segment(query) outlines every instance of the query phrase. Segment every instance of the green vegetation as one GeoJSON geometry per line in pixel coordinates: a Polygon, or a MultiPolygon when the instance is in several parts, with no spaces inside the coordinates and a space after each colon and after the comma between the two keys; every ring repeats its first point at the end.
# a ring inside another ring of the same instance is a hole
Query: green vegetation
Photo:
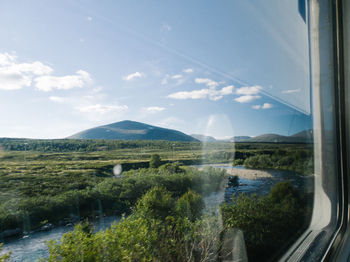
{"type": "Polygon", "coordinates": [[[233,164],[234,166],[243,165],[244,164],[244,160],[239,158],[240,159],[235,159],[233,164]]]}
{"type": "MultiPolygon", "coordinates": [[[[0,262],[5,262],[9,261],[10,255],[12,254],[2,254],[4,255],[0,255],[0,262]]],[[[3,244],[1,242],[0,244],[0,252],[2,249],[3,244]]]]}
{"type": "Polygon", "coordinates": [[[150,163],[150,167],[153,168],[158,168],[161,164],[161,159],[159,155],[158,154],[154,154],[151,156],[150,163]]]}
{"type": "Polygon", "coordinates": [[[288,182],[280,182],[273,187],[268,195],[262,196],[253,195],[251,196],[241,195],[234,199],[232,204],[222,204],[221,209],[225,229],[236,228],[242,230],[244,235],[249,261],[264,261],[272,258],[273,255],[277,255],[285,248],[298,236],[300,235],[308,224],[308,220],[311,216],[311,210],[307,208],[305,196],[303,198],[294,187],[288,182]]]}
{"type": "MultiPolygon", "coordinates": [[[[281,241],[287,245],[289,240],[299,234],[306,223],[303,218],[310,212],[306,207],[305,196],[301,196],[290,184],[281,184],[271,190],[268,196],[241,196],[233,199],[233,203],[222,205],[223,229],[218,215],[204,214],[202,197],[227,185],[233,187],[239,185],[237,177],[229,177],[225,171],[208,167],[201,171],[185,165],[208,163],[226,163],[235,160],[234,164],[255,168],[269,168],[291,170],[304,174],[312,174],[313,157],[311,144],[278,144],[236,143],[234,148],[232,143],[209,143],[203,144],[196,142],[138,141],[92,140],[50,140],[0,139],[0,233],[10,229],[16,232],[28,231],[42,227],[49,223],[60,225],[78,221],[83,218],[92,219],[103,214],[112,215],[128,215],[122,221],[103,232],[93,233],[87,224],[77,226],[75,230],[65,235],[60,245],[51,242],[49,261],[74,261],[79,258],[83,261],[165,261],[211,261],[228,257],[230,251],[223,248],[225,238],[238,229],[243,231],[250,261],[261,261],[269,255],[278,253],[281,241]],[[113,167],[121,163],[123,171],[121,177],[114,177],[113,167]]],[[[0,261],[6,261],[7,257],[3,256],[0,261]]]]}
{"type": "MultiPolygon", "coordinates": [[[[123,149],[138,149],[145,150],[149,152],[153,149],[158,153],[164,151],[170,152],[175,151],[181,151],[188,150],[195,151],[203,149],[203,144],[199,142],[186,142],[166,141],[134,140],[130,141],[124,140],[110,140],[96,139],[92,140],[86,139],[55,139],[51,140],[41,139],[29,139],[7,138],[0,138],[0,145],[3,151],[25,151],[48,152],[57,152],[61,153],[68,152],[73,152],[77,153],[82,152],[98,152],[111,151],[123,149]]],[[[206,147],[209,151],[220,149],[233,149],[234,147],[232,143],[207,143],[206,147]]],[[[136,152],[140,154],[140,151],[136,152]]]]}
{"type": "Polygon", "coordinates": [[[146,141],[91,140],[60,139],[54,140],[41,140],[0,138],[0,162],[19,162],[21,166],[24,162],[41,161],[65,161],[64,164],[69,164],[74,161],[83,169],[90,167],[98,171],[110,171],[116,163],[124,164],[123,169],[126,170],[138,168],[145,168],[149,167],[149,160],[153,154],[158,154],[162,160],[162,164],[169,162],[179,161],[186,165],[206,163],[225,163],[234,161],[234,165],[244,165],[250,168],[268,168],[295,171],[302,174],[312,174],[313,170],[313,144],[289,144],[267,143],[231,143],[209,142],[205,143],[205,148],[201,142],[146,141]],[[265,155],[265,157],[259,160],[260,155],[265,155]],[[257,157],[245,162],[248,158],[257,157]]]}
{"type": "Polygon", "coordinates": [[[79,225],[71,232],[64,235],[60,245],[52,241],[49,245],[50,256],[46,261],[209,261],[217,256],[219,238],[212,235],[217,229],[209,227],[215,222],[209,218],[199,219],[201,215],[200,208],[202,204],[200,195],[190,191],[177,198],[164,188],[156,186],[147,192],[138,202],[132,215],[113,225],[105,231],[101,231],[92,235],[89,230],[84,230],[84,225],[79,225]]]}
{"type": "MultiPolygon", "coordinates": [[[[56,224],[63,221],[73,221],[81,217],[98,215],[102,213],[111,214],[119,214],[129,212],[132,205],[136,203],[137,199],[151,187],[163,183],[169,188],[171,183],[182,193],[188,189],[196,187],[194,183],[198,183],[204,191],[209,192],[218,182],[211,184],[198,180],[202,175],[198,171],[180,168],[184,164],[228,162],[234,157],[231,143],[207,143],[204,151],[201,143],[191,142],[137,141],[89,140],[39,140],[17,139],[0,139],[0,203],[0,232],[5,230],[18,228],[27,231],[40,227],[46,219],[49,223],[56,224]],[[114,179],[112,170],[116,164],[121,164],[124,171],[122,179],[114,179]],[[163,165],[158,169],[147,169],[151,160],[153,166],[163,165]],[[142,168],[137,171],[131,171],[138,168],[142,168]],[[163,174],[176,174],[171,176],[163,174]]],[[[244,161],[245,166],[257,168],[269,168],[296,169],[305,173],[311,173],[312,159],[311,150],[308,145],[288,145],[236,143],[236,149],[235,153],[236,161],[244,161]]],[[[196,192],[203,193],[197,188],[196,192]]]]}
{"type": "MultiPolygon", "coordinates": [[[[218,158],[223,154],[232,151],[232,144],[210,144],[203,152],[201,143],[191,142],[138,141],[88,140],[40,140],[18,139],[0,139],[0,233],[8,229],[19,229],[26,231],[39,228],[46,221],[54,224],[75,221],[82,217],[93,216],[103,214],[119,214],[129,212],[131,207],[143,193],[156,184],[166,183],[166,186],[183,187],[182,191],[194,186],[194,183],[201,183],[204,177],[196,170],[184,169],[180,166],[205,162],[223,162],[228,160],[218,158]],[[148,169],[151,155],[158,154],[162,165],[159,169],[148,169]],[[120,163],[124,172],[122,178],[116,179],[113,174],[113,167],[120,163]],[[176,173],[171,177],[163,174],[176,173]],[[141,170],[128,172],[126,171],[139,169],[141,170]]],[[[204,191],[216,185],[203,183],[204,191]]]]}
{"type": "Polygon", "coordinates": [[[144,193],[152,187],[158,185],[163,186],[178,196],[191,189],[198,193],[206,194],[216,190],[222,185],[223,181],[226,176],[225,171],[209,168],[203,171],[199,171],[193,168],[187,168],[178,173],[171,172],[179,169],[168,164],[167,166],[156,169],[151,168],[147,169],[131,170],[123,173],[123,177],[119,178],[109,177],[100,177],[91,175],[67,175],[55,176],[59,182],[54,183],[50,177],[39,177],[30,181],[37,184],[37,187],[32,186],[29,188],[24,187],[22,194],[17,194],[17,198],[11,197],[6,199],[1,203],[0,216],[0,223],[4,229],[15,228],[22,228],[26,231],[40,227],[44,221],[56,224],[65,219],[68,221],[90,216],[99,215],[103,213],[108,214],[116,214],[129,213],[131,208],[144,193]]]}
{"type": "Polygon", "coordinates": [[[180,196],[176,197],[162,186],[153,187],[137,202],[136,207],[130,216],[113,225],[105,231],[100,231],[93,235],[87,224],[78,224],[73,231],[65,234],[58,245],[54,240],[49,243],[50,256],[46,261],[168,261],[219,261],[232,258],[234,254],[223,245],[224,241],[231,241],[227,237],[234,237],[235,232],[231,228],[242,230],[250,261],[265,261],[274,256],[278,256],[282,243],[287,244],[303,231],[305,224],[303,220],[305,210],[302,198],[288,182],[283,182],[275,186],[267,196],[262,197],[242,195],[235,199],[232,205],[225,204],[220,208],[223,216],[224,227],[220,227],[217,215],[202,214],[203,203],[200,196],[191,190],[180,196]]]}
{"type": "Polygon", "coordinates": [[[234,165],[243,165],[248,168],[261,169],[273,169],[294,171],[301,174],[305,174],[309,175],[313,174],[313,149],[312,144],[268,144],[240,143],[236,145],[234,165]]]}

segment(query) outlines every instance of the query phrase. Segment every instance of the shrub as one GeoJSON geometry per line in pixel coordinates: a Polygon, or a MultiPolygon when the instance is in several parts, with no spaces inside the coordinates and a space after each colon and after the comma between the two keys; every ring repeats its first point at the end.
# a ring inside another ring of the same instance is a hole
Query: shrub
{"type": "Polygon", "coordinates": [[[233,199],[232,205],[225,204],[221,206],[221,210],[223,218],[224,227],[227,229],[231,228],[243,230],[245,243],[246,244],[249,261],[265,261],[278,251],[283,250],[283,243],[285,246],[299,234],[303,231],[303,219],[305,216],[305,207],[303,206],[298,193],[294,187],[288,182],[280,182],[275,185],[267,196],[258,197],[257,195],[247,196],[243,194],[233,199]]]}
{"type": "Polygon", "coordinates": [[[158,168],[161,164],[161,159],[159,155],[157,154],[152,154],[151,156],[150,163],[150,167],[153,168],[158,168]]]}

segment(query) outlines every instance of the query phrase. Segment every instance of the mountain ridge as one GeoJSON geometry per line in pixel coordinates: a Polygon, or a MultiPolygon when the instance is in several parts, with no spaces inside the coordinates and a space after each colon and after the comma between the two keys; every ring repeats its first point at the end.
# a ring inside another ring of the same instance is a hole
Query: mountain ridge
{"type": "Polygon", "coordinates": [[[124,140],[156,140],[179,141],[200,141],[179,131],[150,125],[144,123],[128,120],[123,121],[117,122],[92,128],[77,133],[70,136],[66,138],[71,139],[101,139],[124,140]]]}
{"type": "Polygon", "coordinates": [[[200,141],[205,142],[214,142],[218,141],[218,140],[211,136],[209,136],[198,134],[193,134],[189,135],[200,141]]]}
{"type": "Polygon", "coordinates": [[[198,134],[187,135],[177,130],[164,128],[129,120],[123,120],[125,121],[115,122],[110,124],[98,126],[93,128],[87,129],[66,138],[69,139],[95,139],[128,140],[155,140],[200,142],[198,141],[207,142],[244,142],[289,143],[313,143],[313,130],[310,129],[301,131],[291,135],[287,136],[272,133],[268,134],[263,134],[255,137],[243,136],[237,136],[227,139],[222,140],[209,136],[198,134]]]}
{"type": "Polygon", "coordinates": [[[308,130],[304,130],[289,136],[287,136],[276,134],[265,134],[254,137],[250,137],[252,138],[245,140],[240,141],[242,142],[257,142],[278,143],[312,143],[313,141],[313,130],[309,129],[308,130]]]}

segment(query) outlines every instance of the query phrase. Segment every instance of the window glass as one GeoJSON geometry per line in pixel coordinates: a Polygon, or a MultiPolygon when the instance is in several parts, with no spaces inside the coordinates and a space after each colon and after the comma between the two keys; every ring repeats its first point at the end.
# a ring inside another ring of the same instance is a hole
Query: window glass
{"type": "Polygon", "coordinates": [[[0,240],[3,244],[0,258],[9,256],[10,261],[60,260],[105,261],[200,261],[233,260],[266,261],[279,258],[308,227],[313,209],[314,187],[314,136],[310,68],[308,7],[304,1],[257,0],[253,1],[123,1],[1,1],[0,9],[0,128],[0,240]]]}

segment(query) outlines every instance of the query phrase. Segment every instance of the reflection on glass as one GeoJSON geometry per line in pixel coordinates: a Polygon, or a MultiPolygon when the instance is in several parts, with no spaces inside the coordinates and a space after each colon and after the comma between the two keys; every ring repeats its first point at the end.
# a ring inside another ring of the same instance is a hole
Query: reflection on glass
{"type": "Polygon", "coordinates": [[[37,0],[19,6],[12,1],[3,1],[0,5],[0,23],[5,26],[0,38],[0,138],[0,241],[4,243],[0,257],[10,255],[11,261],[32,261],[40,258],[50,261],[68,260],[99,261],[196,261],[237,260],[262,261],[278,258],[308,226],[312,210],[313,186],[313,141],[306,6],[302,9],[299,1],[257,1],[253,4],[242,1],[216,3],[212,1],[188,2],[161,1],[106,1],[103,5],[96,2],[68,1],[48,3],[37,0]]]}

